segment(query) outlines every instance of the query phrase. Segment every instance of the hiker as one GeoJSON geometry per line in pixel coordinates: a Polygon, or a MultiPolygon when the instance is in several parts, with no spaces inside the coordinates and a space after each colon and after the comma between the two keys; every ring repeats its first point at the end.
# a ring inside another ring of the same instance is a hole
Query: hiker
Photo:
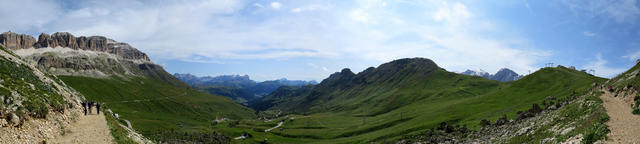
{"type": "Polygon", "coordinates": [[[82,102],[82,104],[85,116],[87,115],[87,102],[82,102]]]}
{"type": "Polygon", "coordinates": [[[88,111],[89,109],[89,113],[90,115],[92,110],[93,104],[93,102],[88,102],[88,107],[89,107],[88,111]]]}
{"type": "Polygon", "coordinates": [[[609,92],[613,92],[614,91],[612,87],[613,86],[608,86],[609,92]]]}
{"type": "Polygon", "coordinates": [[[100,103],[96,103],[97,113],[98,115],[100,112],[100,108],[101,104],[100,103]]]}

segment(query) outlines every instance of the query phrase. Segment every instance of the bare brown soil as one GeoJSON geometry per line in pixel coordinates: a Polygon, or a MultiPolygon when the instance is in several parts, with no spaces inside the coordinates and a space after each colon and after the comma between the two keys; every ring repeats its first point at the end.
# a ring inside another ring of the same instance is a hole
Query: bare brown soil
{"type": "Polygon", "coordinates": [[[623,99],[614,97],[614,94],[607,91],[605,91],[605,94],[601,95],[601,99],[603,100],[605,109],[610,117],[610,120],[606,123],[611,131],[609,135],[608,134],[609,140],[605,143],[614,143],[629,144],[640,143],[640,115],[633,115],[630,103],[625,102],[623,99]]]}

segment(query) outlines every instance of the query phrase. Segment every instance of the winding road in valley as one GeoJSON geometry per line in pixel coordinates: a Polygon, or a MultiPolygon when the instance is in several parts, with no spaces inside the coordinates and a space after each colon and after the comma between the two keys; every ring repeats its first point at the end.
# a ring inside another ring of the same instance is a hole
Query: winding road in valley
{"type": "Polygon", "coordinates": [[[279,127],[280,127],[285,123],[281,121],[281,122],[278,123],[278,125],[269,129],[265,130],[265,132],[268,132],[279,127]]]}

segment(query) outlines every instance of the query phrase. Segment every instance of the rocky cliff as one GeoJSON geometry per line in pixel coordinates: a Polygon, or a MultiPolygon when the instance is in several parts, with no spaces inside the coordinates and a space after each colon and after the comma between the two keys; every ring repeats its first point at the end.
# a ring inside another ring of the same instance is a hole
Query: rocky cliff
{"type": "Polygon", "coordinates": [[[184,84],[167,72],[160,66],[152,62],[146,54],[138,50],[126,43],[119,42],[102,36],[78,37],[66,32],[57,32],[51,35],[45,34],[40,34],[37,40],[28,35],[10,32],[0,33],[0,45],[4,45],[27,62],[35,66],[39,69],[54,75],[81,76],[99,78],[108,78],[114,76],[120,77],[135,76],[140,76],[149,77],[170,83],[180,87],[188,87],[188,85],[184,84]]]}
{"type": "Polygon", "coordinates": [[[23,34],[18,34],[11,32],[6,32],[1,34],[0,35],[0,44],[2,44],[7,48],[11,50],[22,49],[30,48],[33,47],[36,42],[36,39],[29,35],[23,34]]]}
{"type": "Polygon", "coordinates": [[[125,59],[137,60],[150,61],[149,57],[144,53],[134,48],[128,44],[114,41],[103,36],[96,36],[84,37],[86,36],[77,37],[67,32],[57,32],[51,35],[46,34],[44,33],[40,34],[37,40],[30,35],[13,33],[14,32],[7,32],[0,34],[0,44],[4,45],[11,50],[16,50],[33,48],[37,49],[42,48],[69,48],[75,50],[85,50],[99,52],[103,52],[116,55],[125,59]]]}

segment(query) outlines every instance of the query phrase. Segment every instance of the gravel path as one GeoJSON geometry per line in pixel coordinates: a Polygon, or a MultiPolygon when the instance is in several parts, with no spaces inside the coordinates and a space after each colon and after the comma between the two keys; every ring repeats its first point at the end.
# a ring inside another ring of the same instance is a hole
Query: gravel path
{"type": "Polygon", "coordinates": [[[640,116],[631,114],[632,110],[630,104],[627,103],[620,99],[613,97],[613,94],[606,91],[600,98],[603,100],[605,109],[610,117],[610,121],[606,123],[611,131],[611,132],[608,136],[610,140],[605,143],[620,143],[627,144],[640,143],[640,116]]]}
{"type": "Polygon", "coordinates": [[[284,123],[285,122],[279,122],[278,125],[269,129],[265,130],[265,132],[268,132],[272,130],[282,126],[284,123]]]}
{"type": "Polygon", "coordinates": [[[59,143],[63,144],[72,143],[100,144],[109,144],[114,143],[112,135],[111,135],[105,118],[103,114],[104,113],[96,114],[96,110],[94,107],[92,114],[84,115],[80,116],[80,120],[75,123],[71,124],[71,125],[67,130],[66,134],[58,137],[51,141],[53,143],[59,143]]]}

